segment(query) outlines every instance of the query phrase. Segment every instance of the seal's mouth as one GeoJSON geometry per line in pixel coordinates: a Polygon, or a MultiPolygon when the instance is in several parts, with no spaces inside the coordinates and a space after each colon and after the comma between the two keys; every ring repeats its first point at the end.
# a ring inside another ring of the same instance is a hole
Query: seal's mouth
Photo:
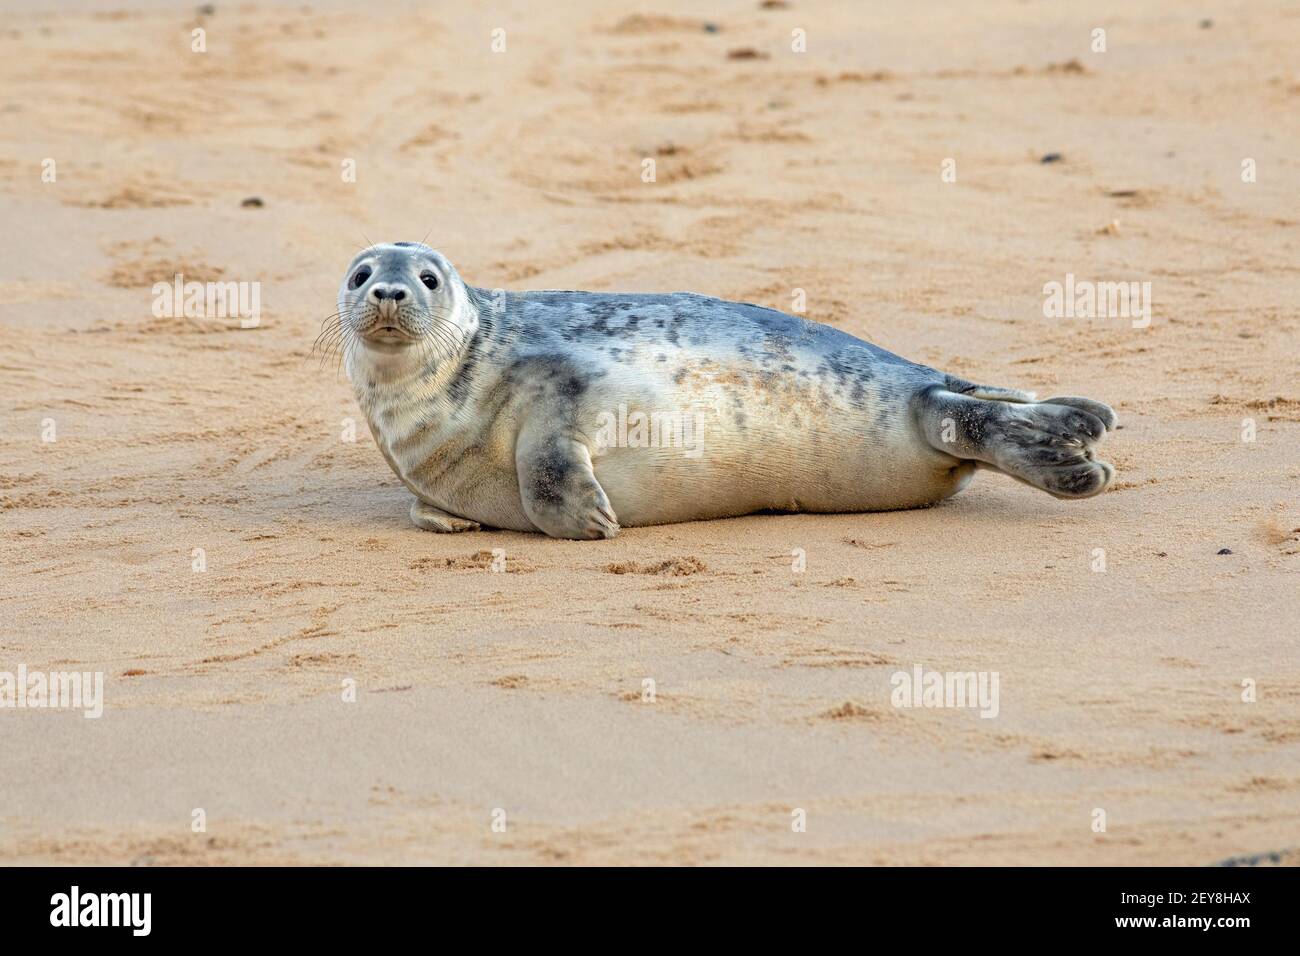
{"type": "Polygon", "coordinates": [[[411,343],[416,337],[399,325],[394,324],[390,321],[381,320],[377,323],[361,333],[361,338],[368,344],[386,346],[399,346],[411,343]]]}

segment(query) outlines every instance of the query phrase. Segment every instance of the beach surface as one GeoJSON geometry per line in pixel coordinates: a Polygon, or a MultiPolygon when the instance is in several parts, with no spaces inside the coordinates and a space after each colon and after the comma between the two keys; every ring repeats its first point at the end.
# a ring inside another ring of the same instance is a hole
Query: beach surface
{"type": "Polygon", "coordinates": [[[103,711],[0,707],[0,862],[52,864],[1196,864],[1300,859],[1300,79],[1300,7],[1280,0],[1246,2],[938,3],[692,2],[433,4],[58,4],[5,0],[0,40],[0,575],[0,671],[103,673],[103,711]],[[1062,502],[990,471],[938,508],[886,514],[757,517],[640,529],[594,544],[495,531],[447,536],[418,531],[334,360],[312,352],[348,261],[371,241],[424,240],[446,253],[468,282],[487,288],[700,291],[804,313],[898,353],[978,382],[1106,400],[1122,421],[1103,449],[1119,476],[1101,498],[1062,502]],[[156,286],[184,280],[257,284],[260,319],[155,314],[156,286]],[[895,688],[917,672],[997,676],[997,708],[896,706],[895,688]],[[1146,315],[1049,316],[1044,286],[1070,281],[1139,283],[1146,315]]]}

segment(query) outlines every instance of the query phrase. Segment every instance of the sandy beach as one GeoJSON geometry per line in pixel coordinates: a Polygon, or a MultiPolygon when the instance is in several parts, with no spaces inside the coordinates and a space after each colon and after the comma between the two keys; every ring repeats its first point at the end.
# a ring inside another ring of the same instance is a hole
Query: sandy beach
{"type": "Polygon", "coordinates": [[[1300,6],[1282,1],[1136,4],[731,2],[425,4],[74,2],[3,1],[0,34],[0,516],[0,670],[102,672],[104,713],[0,706],[0,864],[1209,864],[1235,859],[1300,863],[1300,646],[1300,6]],[[381,458],[337,363],[312,349],[350,258],[372,242],[424,239],[481,288],[694,291],[789,311],[802,289],[809,317],[973,381],[1108,401],[1122,422],[1103,448],[1119,472],[1111,491],[1085,502],[1060,501],[990,471],[938,508],[894,513],[747,518],[626,530],[614,541],[574,542],[496,531],[437,536],[410,525],[409,495],[381,458]],[[1049,317],[1044,285],[1068,280],[1149,283],[1149,319],[1049,317]],[[998,710],[895,705],[896,675],[925,671],[998,674],[998,710]],[[257,284],[259,319],[156,314],[154,284],[184,280],[257,284]]]}

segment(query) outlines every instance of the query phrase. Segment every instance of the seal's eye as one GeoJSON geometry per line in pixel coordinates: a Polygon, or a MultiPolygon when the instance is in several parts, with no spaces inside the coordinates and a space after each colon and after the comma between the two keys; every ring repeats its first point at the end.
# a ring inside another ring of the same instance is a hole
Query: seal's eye
{"type": "Polygon", "coordinates": [[[368,266],[363,266],[353,275],[349,286],[353,289],[360,287],[372,274],[371,270],[368,266]]]}
{"type": "Polygon", "coordinates": [[[432,272],[426,271],[420,274],[421,281],[428,289],[433,290],[437,289],[438,285],[438,279],[432,272]]]}

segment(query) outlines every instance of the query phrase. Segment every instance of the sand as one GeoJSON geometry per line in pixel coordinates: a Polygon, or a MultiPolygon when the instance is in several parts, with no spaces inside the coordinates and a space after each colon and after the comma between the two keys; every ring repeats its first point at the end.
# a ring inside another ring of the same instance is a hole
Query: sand
{"type": "Polygon", "coordinates": [[[0,861],[26,863],[543,863],[1200,864],[1251,856],[1295,862],[1300,841],[1299,505],[1300,9],[1287,2],[1029,4],[722,3],[703,20],[698,3],[507,2],[477,13],[458,4],[238,4],[68,3],[9,0],[0,40],[0,408],[1,669],[103,671],[105,713],[0,709],[0,861]],[[871,515],[769,516],[626,531],[614,541],[584,544],[504,532],[440,537],[409,525],[408,499],[368,436],[343,375],[311,352],[347,261],[370,241],[427,238],[481,287],[699,291],[785,309],[802,288],[809,314],[906,356],[982,382],[1108,400],[1123,420],[1105,448],[1120,474],[1104,497],[1063,503],[992,472],[933,510],[871,515]],[[1067,278],[1151,283],[1152,320],[1047,318],[1042,287],[1067,278]],[[188,279],[260,283],[261,323],[153,315],[153,284],[188,279]],[[1000,675],[999,711],[892,706],[892,677],[914,669],[1000,675]],[[191,53],[191,29],[202,26],[208,50],[191,53]]]}

